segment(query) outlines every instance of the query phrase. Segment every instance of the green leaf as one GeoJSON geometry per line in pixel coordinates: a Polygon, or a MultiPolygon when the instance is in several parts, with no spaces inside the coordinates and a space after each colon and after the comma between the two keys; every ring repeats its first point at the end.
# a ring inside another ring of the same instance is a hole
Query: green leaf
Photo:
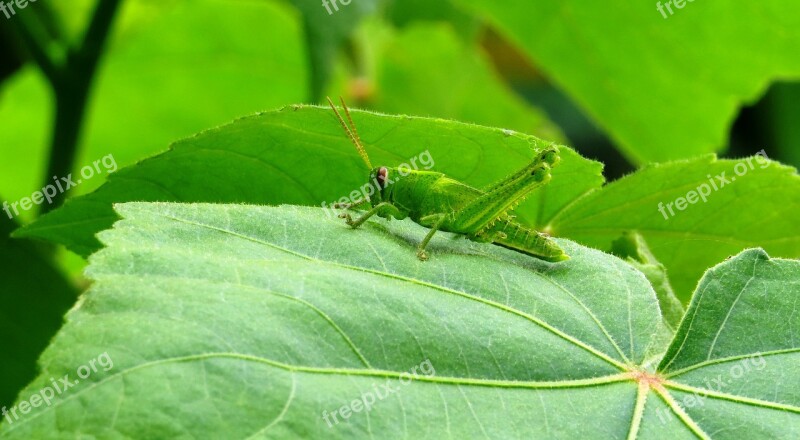
{"type": "Polygon", "coordinates": [[[769,134],[770,143],[774,144],[783,161],[796,167],[800,167],[800,126],[796,122],[800,117],[800,83],[781,83],[773,86],[766,99],[768,110],[766,123],[769,134]]]}
{"type": "Polygon", "coordinates": [[[300,12],[303,18],[308,55],[309,68],[310,72],[309,99],[314,102],[321,100],[326,85],[331,77],[335,61],[339,52],[349,36],[355,31],[358,24],[364,17],[374,12],[383,4],[383,0],[363,0],[354,2],[350,0],[346,5],[339,0],[326,0],[321,4],[315,1],[303,0],[289,0],[300,12]]]}
{"type": "MultiPolygon", "coordinates": [[[[606,251],[627,230],[640,232],[658,261],[666,267],[677,296],[686,302],[705,268],[748,247],[763,247],[775,256],[800,257],[800,179],[794,169],[760,159],[740,162],[709,157],[648,167],[602,188],[601,164],[583,158],[567,147],[561,147],[562,162],[554,171],[552,182],[532,195],[514,211],[519,220],[542,231],[606,251]],[[659,211],[659,203],[669,204],[724,172],[729,180],[743,166],[747,167],[746,174],[709,195],[705,203],[696,203],[666,219],[659,211]]],[[[100,248],[94,234],[109,227],[116,218],[110,204],[129,201],[162,201],[329,205],[363,186],[367,179],[366,169],[329,109],[298,106],[250,117],[179,142],[168,152],[112,174],[108,182],[95,193],[68,201],[65,206],[21,230],[19,236],[56,241],[85,256],[100,248]]],[[[435,169],[480,189],[524,166],[532,157],[531,148],[540,149],[550,144],[528,135],[449,121],[392,116],[356,111],[353,116],[374,164],[399,165],[429,150],[435,169]]]]}
{"type": "Polygon", "coordinates": [[[656,293],[665,323],[674,331],[683,317],[685,311],[682,304],[675,294],[670,284],[666,269],[655,257],[650,250],[641,234],[630,232],[626,232],[618,239],[612,242],[611,253],[623,259],[645,275],[650,282],[656,293]]]}
{"type": "MultiPolygon", "coordinates": [[[[565,138],[560,129],[548,119],[544,112],[528,104],[505,85],[483,53],[459,40],[451,28],[443,25],[415,24],[379,45],[376,78],[379,91],[369,104],[386,113],[404,113],[455,119],[460,121],[505,128],[535,135],[540,138],[563,143],[565,138]]],[[[370,32],[366,35],[372,36],[376,32],[370,32]]]]}
{"type": "Polygon", "coordinates": [[[720,438],[794,438],[800,430],[800,365],[799,358],[800,315],[796,313],[800,290],[800,261],[770,259],[762,250],[750,250],[708,271],[698,287],[686,315],[667,353],[659,367],[676,399],[682,398],[687,416],[698,421],[706,433],[718,433],[720,438]],[[706,397],[702,404],[689,405],[690,397],[706,397]],[[726,420],[712,416],[725,414],[726,420]]]}
{"type": "Polygon", "coordinates": [[[795,169],[757,156],[739,160],[719,160],[711,155],[699,159],[648,166],[578,200],[551,220],[551,227],[555,235],[570,238],[586,245],[602,249],[610,249],[611,242],[627,231],[637,231],[644,237],[655,258],[667,268],[672,285],[680,299],[687,301],[703,271],[716,262],[750,247],[762,247],[774,255],[791,258],[800,257],[800,178],[795,169]],[[684,201],[684,210],[678,210],[677,200],[686,196],[693,191],[694,205],[684,201]],[[697,195],[698,191],[707,192],[705,201],[697,195]]]}
{"type": "MultiPolygon", "coordinates": [[[[479,35],[481,24],[477,17],[470,14],[454,4],[453,0],[442,0],[433,2],[424,0],[393,0],[387,9],[386,16],[398,27],[408,26],[420,21],[447,22],[464,41],[475,41],[479,35]]],[[[416,46],[420,49],[424,49],[426,45],[416,46]]]]}
{"type": "MultiPolygon", "coordinates": [[[[100,189],[89,195],[68,200],[64,207],[47,215],[20,231],[17,235],[55,241],[82,255],[87,255],[100,248],[96,233],[111,226],[116,218],[111,205],[118,202],[141,201],[224,202],[228,203],[329,205],[361,187],[367,180],[367,170],[330,109],[306,106],[294,106],[244,119],[176,143],[170,151],[114,173],[100,189]]],[[[452,121],[381,115],[354,110],[353,116],[373,162],[393,165],[407,162],[428,150],[437,170],[477,187],[482,187],[508,175],[533,158],[532,148],[541,149],[551,144],[533,137],[510,131],[476,126],[452,121]]],[[[518,211],[520,220],[533,224],[542,224],[573,200],[601,183],[600,164],[584,159],[568,148],[561,147],[562,162],[554,171],[554,179],[548,186],[532,195],[518,211]]]]}
{"type": "Polygon", "coordinates": [[[488,17],[496,27],[525,51],[529,57],[594,118],[611,136],[625,155],[636,163],[681,159],[722,150],[727,140],[727,132],[740,106],[755,101],[774,78],[797,79],[800,75],[800,57],[796,56],[800,38],[800,5],[782,0],[769,0],[736,5],[724,0],[708,0],[686,3],[666,20],[656,8],[656,2],[624,2],[610,7],[607,3],[572,0],[532,5],[528,0],[497,2],[458,0],[460,4],[470,7],[479,15],[488,17]]]}
{"type": "Polygon", "coordinates": [[[476,438],[673,438],[689,436],[789,438],[800,429],[800,394],[796,354],[800,319],[792,307],[800,293],[800,261],[771,260],[761,251],[749,251],[714,269],[705,280],[659,373],[645,362],[661,319],[656,296],[645,277],[618,258],[559,239],[573,259],[552,265],[493,245],[454,240],[449,234],[438,234],[431,243],[431,261],[420,262],[413,251],[427,230],[409,221],[372,220],[356,231],[312,208],[130,203],[116,206],[124,219],[99,236],[107,247],[92,257],[88,273],[95,283],[67,317],[67,323],[41,358],[42,374],[21,396],[21,402],[50,385],[50,376],[80,380],[47,406],[43,405],[0,427],[0,434],[10,438],[105,436],[228,438],[476,438]],[[745,363],[751,370],[720,390],[706,390],[706,382],[745,363]],[[77,379],[81,366],[105,356],[105,367],[77,379]],[[702,406],[678,408],[695,391],[706,394],[702,406]],[[719,335],[709,363],[705,358],[710,333],[719,335]],[[380,398],[383,384],[398,391],[380,398]],[[352,401],[368,401],[374,399],[368,410],[352,401]],[[361,408],[343,417],[341,407],[361,408]]]}
{"type": "MultiPolygon", "coordinates": [[[[248,2],[197,1],[166,7],[159,0],[151,10],[140,2],[130,3],[121,11],[120,22],[103,60],[92,95],[76,170],[110,154],[120,166],[134,163],[144,157],[163,151],[171,142],[212,126],[226,123],[241,115],[300,101],[307,95],[307,75],[302,43],[302,29],[293,16],[291,7],[264,1],[248,2]],[[214,32],[197,31],[213,27],[214,32]]],[[[3,156],[0,162],[0,187],[9,201],[16,201],[41,188],[47,158],[51,107],[49,85],[35,69],[24,69],[3,86],[0,110],[3,156]]],[[[72,190],[78,193],[90,192],[103,182],[105,174],[84,181],[72,190]]]]}
{"type": "MultiPolygon", "coordinates": [[[[47,120],[43,117],[43,111],[49,110],[45,105],[49,97],[44,78],[32,68],[23,67],[17,74],[4,82],[0,104],[0,126],[3,130],[3,159],[0,163],[0,188],[10,204],[30,195],[41,182],[42,168],[46,167],[47,147],[48,137],[47,120]],[[21,93],[15,93],[16,90],[25,90],[21,93]]],[[[30,211],[22,211],[17,219],[24,223],[34,218],[34,213],[30,211]]]]}
{"type": "Polygon", "coordinates": [[[0,334],[2,338],[2,356],[0,360],[0,407],[11,404],[18,394],[37,374],[35,361],[62,324],[62,316],[77,298],[77,290],[30,241],[9,239],[9,233],[19,225],[7,218],[4,212],[0,211],[0,301],[0,334]]]}

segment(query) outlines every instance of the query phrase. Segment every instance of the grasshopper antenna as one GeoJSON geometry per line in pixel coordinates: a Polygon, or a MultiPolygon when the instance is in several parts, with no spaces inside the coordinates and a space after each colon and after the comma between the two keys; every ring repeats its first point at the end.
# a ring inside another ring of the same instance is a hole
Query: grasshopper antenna
{"type": "Polygon", "coordinates": [[[327,97],[328,103],[335,113],[340,123],[348,136],[356,148],[359,154],[362,158],[369,169],[373,168],[367,153],[362,144],[355,125],[352,119],[350,112],[343,99],[340,97],[341,102],[346,115],[349,122],[352,127],[352,131],[345,121],[329,97],[327,97]]]}

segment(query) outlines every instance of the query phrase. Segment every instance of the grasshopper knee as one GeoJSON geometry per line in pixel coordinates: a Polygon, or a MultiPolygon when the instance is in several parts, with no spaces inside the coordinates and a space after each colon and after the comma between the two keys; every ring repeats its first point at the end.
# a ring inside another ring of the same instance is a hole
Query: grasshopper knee
{"type": "Polygon", "coordinates": [[[531,173],[531,175],[536,182],[544,183],[548,182],[551,176],[550,173],[550,167],[545,163],[540,167],[535,168],[531,173]]]}
{"type": "Polygon", "coordinates": [[[543,150],[539,155],[539,160],[544,163],[552,167],[556,166],[560,160],[560,157],[558,153],[558,150],[554,145],[543,150]]]}

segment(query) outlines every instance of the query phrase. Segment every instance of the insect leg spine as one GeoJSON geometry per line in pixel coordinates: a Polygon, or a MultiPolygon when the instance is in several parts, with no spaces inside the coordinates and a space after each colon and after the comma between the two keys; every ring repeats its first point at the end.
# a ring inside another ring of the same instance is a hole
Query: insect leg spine
{"type": "Polygon", "coordinates": [[[527,196],[527,194],[514,202],[503,212],[494,220],[488,223],[477,235],[481,235],[486,233],[493,229],[498,221],[505,222],[508,224],[514,224],[520,227],[517,223],[511,221],[512,216],[507,213],[512,212],[527,196]]]}

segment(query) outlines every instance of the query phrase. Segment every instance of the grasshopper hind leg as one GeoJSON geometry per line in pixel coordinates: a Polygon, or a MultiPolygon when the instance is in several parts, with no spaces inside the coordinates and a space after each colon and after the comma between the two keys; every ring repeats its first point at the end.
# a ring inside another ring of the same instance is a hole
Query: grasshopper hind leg
{"type": "Polygon", "coordinates": [[[567,255],[557,243],[545,234],[539,232],[509,220],[500,220],[487,231],[483,234],[485,239],[490,240],[497,245],[547,261],[552,262],[564,261],[570,259],[567,255]]]}

